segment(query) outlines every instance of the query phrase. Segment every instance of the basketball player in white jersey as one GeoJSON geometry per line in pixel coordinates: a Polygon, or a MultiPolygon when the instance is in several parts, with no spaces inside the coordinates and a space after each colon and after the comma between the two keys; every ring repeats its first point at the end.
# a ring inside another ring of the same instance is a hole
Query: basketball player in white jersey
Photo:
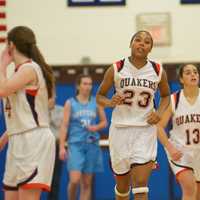
{"type": "Polygon", "coordinates": [[[130,191],[132,191],[135,200],[148,200],[148,180],[153,167],[157,152],[157,137],[155,124],[159,121],[161,116],[170,102],[169,91],[166,74],[161,65],[148,59],[147,57],[153,46],[153,39],[149,32],[145,31],[139,31],[132,37],[130,45],[131,51],[131,56],[115,63],[106,71],[104,78],[99,88],[97,95],[97,102],[104,107],[113,107],[114,109],[112,115],[111,124],[109,134],[109,143],[112,168],[116,176],[116,181],[115,192],[117,200],[128,200],[129,198],[130,191]],[[154,94],[158,87],[160,90],[161,100],[160,105],[157,111],[154,111],[154,94]],[[107,93],[113,85],[115,89],[115,93],[111,99],[107,98],[107,93]]]}
{"type": "MultiPolygon", "coordinates": [[[[180,83],[183,85],[183,89],[171,95],[171,104],[163,115],[159,123],[160,127],[165,127],[167,124],[170,118],[172,118],[172,128],[170,132],[170,137],[169,142],[165,143],[166,148],[169,152],[168,157],[172,170],[176,176],[176,178],[180,184],[183,193],[182,198],[184,200],[200,200],[200,103],[199,80],[199,72],[197,66],[191,64],[187,64],[180,67],[179,74],[180,83]],[[173,151],[173,147],[171,147],[170,143],[178,149],[182,154],[182,158],[177,151],[173,151]],[[170,152],[170,151],[176,153],[175,160],[170,152]]],[[[163,134],[164,129],[160,129],[159,134],[159,138],[161,142],[166,141],[166,133],[163,134]]]]}
{"type": "Polygon", "coordinates": [[[49,191],[51,182],[55,156],[55,139],[49,128],[49,124],[48,99],[53,97],[54,82],[52,70],[46,63],[37,46],[35,36],[33,32],[30,28],[22,26],[18,26],[8,32],[7,45],[1,55],[0,62],[0,97],[4,97],[4,108],[6,121],[7,133],[4,134],[4,141],[8,140],[8,148],[6,161],[6,165],[3,183],[5,192],[5,200],[40,200],[40,195],[42,190],[49,191]],[[7,66],[12,62],[15,64],[15,71],[12,77],[8,79],[6,75],[7,66]]]}

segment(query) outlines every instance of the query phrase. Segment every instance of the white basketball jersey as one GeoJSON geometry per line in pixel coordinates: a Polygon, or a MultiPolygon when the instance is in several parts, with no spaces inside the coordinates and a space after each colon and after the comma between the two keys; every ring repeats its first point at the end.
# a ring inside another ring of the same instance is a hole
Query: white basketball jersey
{"type": "Polygon", "coordinates": [[[125,95],[125,99],[123,104],[115,107],[112,114],[112,123],[116,126],[144,126],[148,125],[147,121],[147,117],[150,112],[154,110],[154,104],[153,100],[154,98],[154,94],[156,91],[162,75],[162,68],[159,64],[152,61],[147,61],[147,64],[143,68],[138,69],[130,62],[128,58],[124,59],[113,64],[114,70],[114,82],[116,93],[120,93],[125,95]]]}
{"type": "Polygon", "coordinates": [[[46,86],[45,81],[40,67],[36,62],[30,61],[20,65],[18,69],[24,67],[31,67],[35,70],[37,74],[38,82],[37,86],[29,85],[18,91],[12,94],[8,97],[4,99],[4,106],[5,114],[7,129],[9,134],[18,134],[37,127],[48,127],[49,125],[48,99],[48,95],[46,86]]]}
{"type": "Polygon", "coordinates": [[[180,91],[171,95],[172,109],[173,112],[172,123],[173,126],[171,131],[170,132],[170,138],[177,143],[183,146],[187,147],[196,148],[200,148],[200,94],[197,98],[194,104],[192,105],[188,102],[184,95],[183,90],[180,91]]]}

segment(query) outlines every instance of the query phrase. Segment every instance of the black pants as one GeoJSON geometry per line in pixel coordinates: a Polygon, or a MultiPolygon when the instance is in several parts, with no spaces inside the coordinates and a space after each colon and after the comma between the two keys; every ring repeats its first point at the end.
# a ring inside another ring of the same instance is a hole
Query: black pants
{"type": "Polygon", "coordinates": [[[56,141],[56,153],[55,162],[53,176],[51,188],[51,190],[48,195],[48,200],[58,200],[59,198],[59,190],[60,180],[61,172],[62,162],[59,158],[59,143],[60,142],[56,141]]]}

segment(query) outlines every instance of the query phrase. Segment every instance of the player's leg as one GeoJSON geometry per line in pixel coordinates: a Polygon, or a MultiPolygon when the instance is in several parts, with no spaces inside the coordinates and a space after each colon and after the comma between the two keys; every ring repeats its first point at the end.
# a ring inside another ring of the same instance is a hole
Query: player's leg
{"type": "Polygon", "coordinates": [[[41,193],[41,189],[27,189],[19,188],[19,200],[40,200],[41,193]]]}
{"type": "Polygon", "coordinates": [[[148,198],[148,192],[149,190],[148,185],[148,181],[151,174],[152,169],[154,165],[154,163],[155,162],[151,161],[145,164],[134,164],[131,170],[132,178],[132,192],[134,195],[134,199],[137,200],[147,200],[148,198]]]}
{"type": "Polygon", "coordinates": [[[62,162],[59,158],[59,144],[57,139],[56,144],[56,152],[55,163],[54,168],[52,181],[51,186],[51,190],[48,195],[48,198],[46,199],[50,200],[59,199],[59,192],[60,180],[61,174],[62,162]]]}
{"type": "Polygon", "coordinates": [[[194,177],[195,175],[197,189],[196,194],[196,200],[200,200],[200,153],[199,148],[196,152],[195,150],[195,154],[194,156],[195,160],[193,164],[194,166],[194,177]]]}
{"type": "Polygon", "coordinates": [[[130,189],[131,191],[130,183],[131,177],[129,176],[131,176],[129,172],[128,173],[121,175],[115,175],[116,184],[114,189],[115,191],[115,196],[116,200],[129,200],[130,196],[130,189]]]}
{"type": "Polygon", "coordinates": [[[115,193],[115,199],[118,200],[129,200],[130,196],[130,181],[131,177],[130,176],[130,164],[129,159],[130,151],[129,147],[133,148],[133,146],[131,145],[126,145],[129,144],[130,136],[129,128],[118,128],[111,124],[109,131],[109,146],[111,162],[111,167],[115,175],[115,178],[116,184],[114,189],[115,193]]]}
{"type": "Polygon", "coordinates": [[[196,200],[200,200],[200,182],[197,182],[197,187],[196,200]]]}
{"type": "Polygon", "coordinates": [[[15,156],[14,158],[12,151],[13,153],[13,146],[14,139],[12,139],[16,136],[11,136],[9,140],[9,145],[7,151],[6,162],[4,176],[3,181],[4,199],[7,200],[19,200],[18,192],[17,181],[16,176],[17,178],[18,169],[17,171],[16,161],[15,156]]]}
{"type": "Polygon", "coordinates": [[[69,173],[69,177],[68,190],[67,188],[68,194],[68,199],[71,200],[75,200],[77,195],[77,191],[80,183],[81,177],[81,172],[79,171],[70,171],[69,173]]]}
{"type": "Polygon", "coordinates": [[[196,200],[196,190],[197,190],[196,186],[196,182],[193,171],[188,169],[186,170],[184,170],[179,173],[176,177],[178,181],[181,186],[183,196],[182,199],[185,200],[196,200]]]}
{"type": "Polygon", "coordinates": [[[102,154],[98,141],[94,142],[85,144],[85,161],[82,173],[81,181],[80,196],[80,200],[88,200],[92,199],[92,189],[93,177],[95,173],[99,172],[103,172],[103,163],[102,154]]]}
{"type": "Polygon", "coordinates": [[[10,159],[10,155],[7,155],[6,165],[5,170],[3,183],[4,197],[5,200],[19,200],[18,194],[18,190],[16,180],[17,172],[16,167],[14,164],[13,160],[10,159]],[[14,166],[14,170],[13,168],[14,166]],[[16,170],[16,174],[15,172],[16,170]]]}
{"type": "Polygon", "coordinates": [[[7,200],[19,200],[18,195],[18,191],[17,190],[15,191],[9,190],[5,190],[4,193],[4,199],[7,200]]]}
{"type": "Polygon", "coordinates": [[[68,189],[68,199],[71,200],[75,200],[77,195],[77,191],[80,184],[82,173],[82,168],[83,170],[85,160],[84,145],[80,143],[76,143],[78,144],[70,144],[68,147],[68,158],[67,162],[69,174],[69,181],[67,191],[68,189]]]}
{"type": "MultiPolygon", "coordinates": [[[[188,160],[190,161],[190,151],[189,153],[187,148],[187,150],[182,150],[183,155],[180,160],[176,161],[172,161],[168,154],[168,156],[169,162],[172,170],[176,176],[176,178],[179,183],[181,187],[182,193],[182,199],[185,200],[196,200],[196,196],[197,188],[196,180],[199,180],[199,174],[197,168],[198,170],[198,167],[194,167],[194,164],[190,162],[188,162],[188,160]]],[[[197,164],[199,165],[198,162],[197,164]]]]}
{"type": "Polygon", "coordinates": [[[147,127],[142,127],[134,128],[134,132],[133,132],[135,136],[134,140],[132,141],[134,149],[131,164],[132,162],[131,176],[132,174],[132,192],[134,195],[134,199],[137,200],[147,200],[148,198],[148,190],[149,192],[148,184],[149,178],[151,174],[153,168],[155,168],[155,164],[154,160],[156,159],[157,151],[157,137],[156,133],[157,129],[155,126],[151,126],[147,127]]]}
{"type": "Polygon", "coordinates": [[[84,174],[86,173],[82,174],[80,188],[80,200],[91,200],[92,187],[93,175],[94,174],[84,174]]]}

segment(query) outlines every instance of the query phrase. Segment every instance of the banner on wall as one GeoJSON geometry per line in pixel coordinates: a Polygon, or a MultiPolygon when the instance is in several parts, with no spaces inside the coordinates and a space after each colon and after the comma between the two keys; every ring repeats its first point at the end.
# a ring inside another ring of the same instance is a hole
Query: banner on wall
{"type": "Polygon", "coordinates": [[[137,30],[146,30],[150,32],[153,38],[155,47],[156,46],[167,46],[171,45],[171,17],[169,13],[141,13],[136,16],[136,22],[137,30]]]}
{"type": "Polygon", "coordinates": [[[181,0],[181,4],[200,4],[200,0],[181,0]]]}
{"type": "Polygon", "coordinates": [[[126,0],[68,0],[68,6],[115,6],[124,5],[126,4],[126,0]]]}
{"type": "Polygon", "coordinates": [[[5,12],[6,4],[6,0],[0,0],[0,43],[5,43],[6,41],[6,33],[7,29],[6,20],[6,10],[5,12]]]}

